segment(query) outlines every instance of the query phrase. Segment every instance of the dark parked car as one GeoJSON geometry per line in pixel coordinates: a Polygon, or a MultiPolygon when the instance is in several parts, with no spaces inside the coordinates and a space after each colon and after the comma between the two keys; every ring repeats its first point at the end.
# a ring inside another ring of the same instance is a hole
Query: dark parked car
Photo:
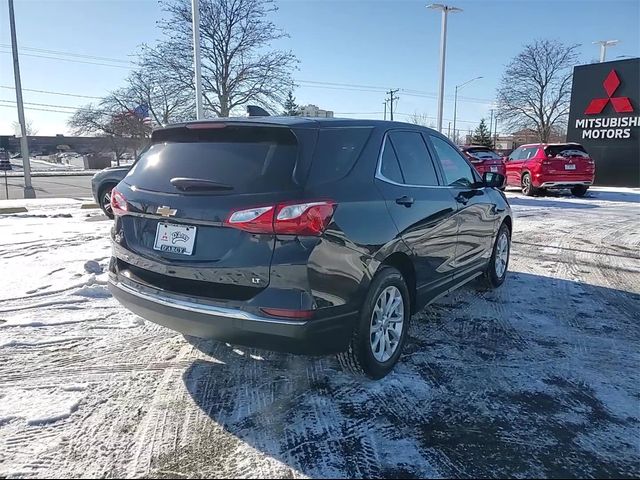
{"type": "Polygon", "coordinates": [[[111,207],[111,191],[127,174],[131,168],[131,164],[124,166],[120,166],[107,168],[97,173],[93,176],[91,181],[92,187],[92,193],[96,202],[109,218],[113,218],[113,215],[111,207]]]}
{"type": "Polygon", "coordinates": [[[573,195],[580,197],[585,195],[589,187],[593,184],[595,175],[595,163],[581,144],[573,143],[562,143],[560,144],[536,144],[522,145],[511,153],[506,159],[507,179],[509,186],[520,187],[523,194],[529,196],[544,192],[548,189],[570,189],[573,195]]]}
{"type": "Polygon", "coordinates": [[[229,343],[303,354],[338,353],[343,366],[376,379],[388,374],[401,354],[412,314],[442,295],[480,276],[489,287],[498,287],[505,280],[510,248],[512,217],[506,197],[496,187],[503,186],[504,176],[487,172],[482,179],[455,146],[434,130],[413,125],[379,121],[267,117],[258,119],[224,119],[176,125],[153,131],[152,144],[110,196],[116,220],[112,229],[113,255],[110,264],[110,290],[121,303],[144,318],[191,336],[224,340],[229,343]]]}

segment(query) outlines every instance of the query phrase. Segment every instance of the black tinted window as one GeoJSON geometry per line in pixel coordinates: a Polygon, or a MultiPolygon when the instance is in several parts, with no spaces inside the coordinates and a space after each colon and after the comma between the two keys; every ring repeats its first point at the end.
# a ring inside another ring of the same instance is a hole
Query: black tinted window
{"type": "Polygon", "coordinates": [[[431,186],[438,185],[437,178],[432,160],[422,136],[419,132],[393,132],[389,134],[389,138],[395,150],[400,166],[406,184],[431,186]]]}
{"type": "Polygon", "coordinates": [[[366,143],[371,131],[371,128],[333,128],[319,130],[318,137],[310,178],[314,183],[320,183],[334,181],[341,179],[348,173],[355,163],[366,143]]]}
{"type": "Polygon", "coordinates": [[[443,168],[446,183],[450,186],[469,186],[476,181],[471,167],[466,161],[457,149],[452,146],[447,142],[438,137],[431,136],[431,140],[441,163],[443,168]]]}
{"type": "Polygon", "coordinates": [[[389,140],[385,141],[382,158],[381,171],[382,175],[387,179],[399,183],[404,183],[404,180],[402,176],[394,148],[389,140]]]}
{"type": "Polygon", "coordinates": [[[170,132],[163,134],[165,142],[153,144],[140,158],[130,172],[126,181],[143,189],[166,192],[178,192],[170,180],[177,177],[198,179],[225,185],[232,188],[225,193],[260,193],[293,189],[296,185],[292,177],[296,161],[298,148],[295,137],[290,130],[281,128],[249,127],[227,127],[219,129],[189,132],[185,129],[179,129],[174,136],[170,132]]]}
{"type": "Polygon", "coordinates": [[[557,145],[547,146],[545,149],[545,153],[550,156],[554,157],[558,156],[569,157],[575,157],[588,158],[589,156],[585,150],[582,146],[576,144],[572,145],[557,145]]]}
{"type": "Polygon", "coordinates": [[[470,155],[475,158],[482,159],[498,159],[498,160],[502,158],[495,152],[490,149],[486,148],[470,148],[465,151],[470,155]]]}

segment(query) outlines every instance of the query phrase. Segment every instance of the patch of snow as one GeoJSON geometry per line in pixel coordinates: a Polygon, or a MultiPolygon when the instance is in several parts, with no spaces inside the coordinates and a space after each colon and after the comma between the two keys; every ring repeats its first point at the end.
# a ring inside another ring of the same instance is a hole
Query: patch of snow
{"type": "Polygon", "coordinates": [[[81,296],[89,298],[106,298],[111,297],[111,294],[106,286],[97,284],[83,286],[72,293],[77,296],[81,296]]]}
{"type": "Polygon", "coordinates": [[[59,390],[47,389],[10,389],[0,403],[0,424],[20,419],[24,421],[26,425],[41,425],[53,423],[68,418],[78,409],[81,402],[84,397],[81,392],[75,391],[68,392],[59,390]]]}
{"type": "Polygon", "coordinates": [[[97,261],[93,260],[90,260],[86,262],[85,261],[84,268],[87,273],[100,274],[104,271],[102,267],[97,261]]]}

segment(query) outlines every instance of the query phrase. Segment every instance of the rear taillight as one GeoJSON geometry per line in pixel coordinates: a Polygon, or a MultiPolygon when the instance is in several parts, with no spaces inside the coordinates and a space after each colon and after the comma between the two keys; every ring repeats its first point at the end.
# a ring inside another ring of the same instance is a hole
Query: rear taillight
{"type": "Polygon", "coordinates": [[[125,215],[128,211],[128,206],[127,201],[124,195],[120,192],[114,188],[111,192],[111,205],[112,211],[115,216],[120,216],[125,215]]]}
{"type": "Polygon", "coordinates": [[[232,212],[225,222],[226,226],[254,233],[279,234],[311,236],[321,235],[329,225],[336,206],[335,202],[329,201],[315,201],[302,203],[285,203],[272,206],[264,206],[232,212]]]}

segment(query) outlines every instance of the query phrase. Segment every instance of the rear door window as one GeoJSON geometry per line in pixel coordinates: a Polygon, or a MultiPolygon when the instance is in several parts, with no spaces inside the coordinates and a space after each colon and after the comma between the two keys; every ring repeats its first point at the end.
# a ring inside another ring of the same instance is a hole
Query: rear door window
{"type": "Polygon", "coordinates": [[[185,128],[162,132],[163,141],[156,141],[140,158],[128,175],[126,182],[135,184],[137,188],[154,191],[181,193],[170,181],[176,178],[184,178],[202,181],[204,185],[221,186],[220,193],[262,193],[293,190],[297,187],[293,174],[297,158],[298,148],[295,136],[291,130],[283,128],[228,126],[218,129],[189,131],[185,128]]]}
{"type": "Polygon", "coordinates": [[[458,150],[442,139],[432,135],[430,137],[442,166],[447,186],[465,187],[469,187],[476,182],[476,177],[473,172],[473,167],[470,166],[458,150]]]}
{"type": "Polygon", "coordinates": [[[367,127],[353,127],[349,128],[329,128],[319,130],[315,152],[309,180],[316,184],[339,180],[347,175],[359,157],[370,135],[372,129],[367,127]]]}
{"type": "Polygon", "coordinates": [[[399,131],[395,131],[390,133],[388,137],[396,153],[404,179],[404,183],[411,185],[430,186],[434,186],[438,185],[438,180],[433,162],[422,136],[419,132],[399,131]]]}

